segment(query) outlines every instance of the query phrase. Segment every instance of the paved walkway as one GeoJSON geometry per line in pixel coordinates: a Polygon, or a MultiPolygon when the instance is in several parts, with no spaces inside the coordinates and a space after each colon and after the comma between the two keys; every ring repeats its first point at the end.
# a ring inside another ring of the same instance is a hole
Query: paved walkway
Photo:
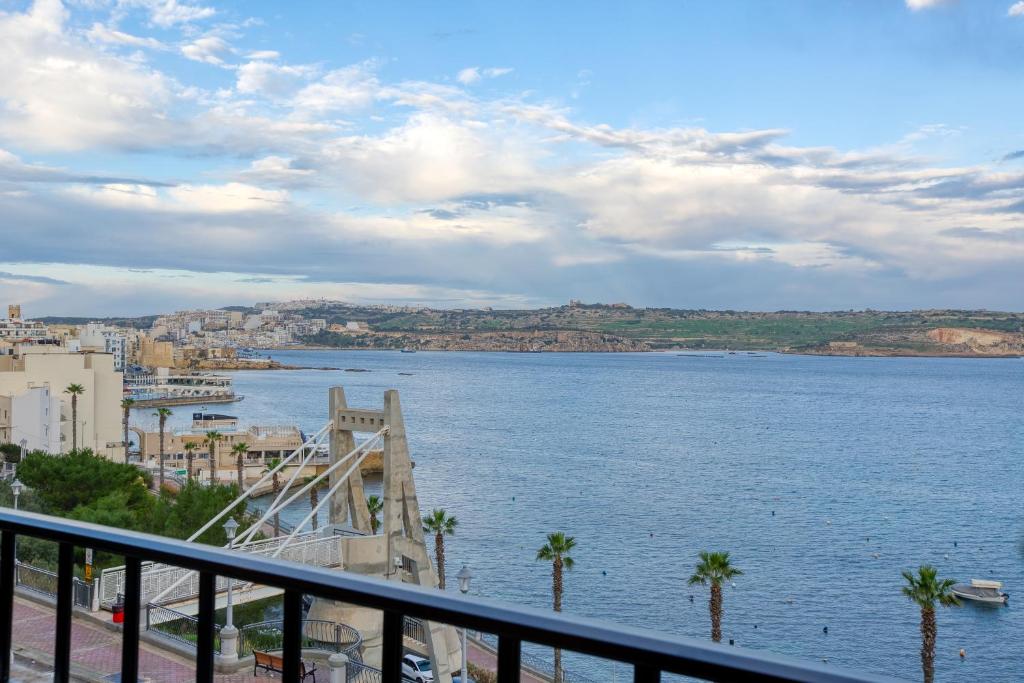
{"type": "MultiPolygon", "coordinates": [[[[120,672],[121,656],[121,634],[75,612],[72,627],[72,664],[93,673],[90,679],[97,680],[120,672]]],[[[17,596],[14,601],[13,636],[15,648],[26,648],[24,653],[41,652],[52,661],[54,650],[54,628],[55,610],[51,607],[17,596]]],[[[139,666],[140,679],[148,679],[154,683],[184,683],[194,681],[195,670],[193,661],[140,641],[139,666]]],[[[52,680],[44,664],[25,661],[23,653],[21,663],[16,661],[15,680],[23,683],[52,680]]],[[[253,675],[250,668],[233,674],[217,674],[216,683],[280,683],[280,677],[270,674],[253,675]]],[[[470,641],[468,659],[475,665],[494,671],[497,667],[497,657],[492,651],[470,641]]],[[[521,683],[548,683],[543,679],[523,670],[521,683]]]]}
{"type": "MultiPolygon", "coordinates": [[[[72,628],[72,665],[83,667],[100,678],[119,673],[121,660],[121,633],[103,627],[76,613],[72,628]]],[[[15,597],[13,637],[15,648],[21,647],[43,653],[52,659],[54,652],[54,609],[20,597],[15,597]]],[[[140,679],[145,678],[157,683],[184,683],[195,680],[194,663],[186,658],[175,655],[140,641],[139,666],[140,679]]],[[[220,674],[216,676],[217,683],[279,683],[281,678],[271,675],[253,676],[250,668],[233,674],[220,674]]],[[[42,680],[27,675],[23,680],[42,680]]]]}
{"type": "MultiPolygon", "coordinates": [[[[467,648],[468,650],[467,658],[469,662],[475,665],[488,670],[493,671],[497,671],[497,658],[495,653],[488,649],[482,647],[478,644],[470,641],[467,648]]],[[[520,677],[521,683],[550,683],[545,679],[539,678],[526,670],[522,670],[520,677]]],[[[456,663],[455,668],[461,667],[461,663],[456,663]]]]}

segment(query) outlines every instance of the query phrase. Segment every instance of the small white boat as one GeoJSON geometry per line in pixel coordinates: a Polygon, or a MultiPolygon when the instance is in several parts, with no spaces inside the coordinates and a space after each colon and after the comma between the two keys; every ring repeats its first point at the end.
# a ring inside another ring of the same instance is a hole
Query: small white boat
{"type": "Polygon", "coordinates": [[[961,599],[992,604],[1005,604],[1009,596],[1001,591],[1002,583],[998,581],[972,579],[970,584],[955,584],[950,591],[956,596],[961,599]]]}

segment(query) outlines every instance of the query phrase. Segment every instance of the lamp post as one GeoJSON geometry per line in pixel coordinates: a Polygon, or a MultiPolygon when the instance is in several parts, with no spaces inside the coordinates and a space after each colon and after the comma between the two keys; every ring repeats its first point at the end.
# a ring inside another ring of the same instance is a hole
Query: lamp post
{"type": "MultiPolygon", "coordinates": [[[[222,657],[231,660],[237,659],[238,632],[233,623],[233,577],[228,578],[225,626],[221,631],[221,651],[222,657]]],[[[223,527],[228,540],[228,549],[233,550],[235,535],[240,524],[233,518],[228,518],[223,527]]]]}
{"type": "Polygon", "coordinates": [[[19,444],[20,446],[20,456],[19,463],[23,461],[27,454],[27,449],[28,443],[27,439],[21,439],[19,444]]]}
{"type": "MultiPolygon", "coordinates": [[[[11,490],[13,495],[14,509],[18,511],[18,503],[19,497],[23,489],[23,485],[16,477],[11,484],[11,490]]],[[[15,538],[14,553],[14,560],[16,565],[18,564],[17,557],[17,538],[15,538]]]]}
{"type": "Polygon", "coordinates": [[[11,484],[11,490],[13,495],[14,503],[14,509],[17,510],[19,497],[24,487],[24,486],[16,477],[11,484]]]}
{"type": "MultiPolygon", "coordinates": [[[[473,575],[470,569],[464,564],[456,575],[458,582],[460,592],[464,595],[468,593],[473,575]]],[[[467,683],[468,679],[467,633],[468,627],[463,627],[462,632],[462,665],[460,679],[460,683],[467,683]]]]}

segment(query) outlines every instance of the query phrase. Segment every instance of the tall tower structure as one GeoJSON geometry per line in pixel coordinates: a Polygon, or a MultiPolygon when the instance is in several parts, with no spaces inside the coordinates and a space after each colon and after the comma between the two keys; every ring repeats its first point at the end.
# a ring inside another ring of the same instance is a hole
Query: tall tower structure
{"type": "Polygon", "coordinates": [[[8,318],[13,319],[21,319],[21,304],[12,304],[8,306],[8,318]]]}

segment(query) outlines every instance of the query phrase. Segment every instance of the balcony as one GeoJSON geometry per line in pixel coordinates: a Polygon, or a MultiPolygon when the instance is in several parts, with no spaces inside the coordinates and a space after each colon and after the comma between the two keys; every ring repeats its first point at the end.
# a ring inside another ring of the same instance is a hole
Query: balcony
{"type": "Polygon", "coordinates": [[[488,601],[249,554],[46,516],[2,509],[0,519],[0,682],[11,677],[12,619],[16,570],[14,555],[16,535],[58,542],[58,571],[52,580],[56,585],[54,682],[70,680],[71,634],[74,603],[74,549],[86,547],[125,556],[124,609],[120,681],[138,681],[140,617],[145,611],[140,599],[142,562],[159,562],[195,570],[199,576],[198,612],[193,635],[196,648],[195,681],[214,682],[216,627],[214,620],[217,576],[225,576],[284,589],[284,613],[281,622],[283,670],[282,682],[299,681],[303,641],[303,595],[311,595],[377,609],[383,611],[382,680],[386,683],[402,681],[400,664],[406,618],[422,619],[493,634],[497,651],[497,673],[500,683],[519,682],[524,663],[522,643],[527,642],[574,651],[631,665],[634,683],[655,683],[666,673],[719,681],[855,683],[881,682],[892,679],[848,672],[839,668],[690,639],[677,638],[651,631],[609,624],[604,622],[488,601]]]}

